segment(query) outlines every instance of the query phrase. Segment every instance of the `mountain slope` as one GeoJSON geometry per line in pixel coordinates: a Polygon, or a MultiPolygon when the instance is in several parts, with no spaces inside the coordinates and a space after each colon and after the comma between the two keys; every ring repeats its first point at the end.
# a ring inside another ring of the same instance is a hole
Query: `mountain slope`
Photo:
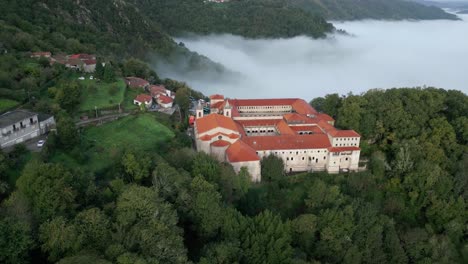
{"type": "Polygon", "coordinates": [[[388,19],[392,20],[411,19],[421,20],[440,19],[449,19],[454,20],[458,18],[454,15],[445,12],[441,9],[433,6],[426,6],[418,3],[402,0],[285,0],[290,6],[300,8],[311,13],[321,15],[328,19],[337,20],[375,19],[388,19]]]}
{"type": "Polygon", "coordinates": [[[316,38],[325,36],[327,32],[331,32],[335,29],[332,24],[328,23],[322,17],[288,5],[283,1],[261,1],[255,0],[237,1],[233,1],[225,3],[212,3],[200,0],[154,0],[150,1],[146,0],[133,0],[133,2],[144,13],[153,20],[159,23],[172,34],[180,34],[191,32],[200,34],[227,33],[253,38],[267,37],[271,38],[284,37],[293,37],[299,35],[308,35],[316,38]]]}
{"type": "Polygon", "coordinates": [[[97,54],[119,60],[129,56],[144,59],[150,53],[157,53],[161,57],[170,61],[177,61],[184,60],[189,67],[196,68],[200,65],[221,68],[219,66],[181,46],[177,45],[167,33],[156,23],[145,16],[130,1],[114,0],[104,0],[100,1],[86,0],[54,0],[50,1],[18,0],[8,0],[0,2],[0,9],[3,10],[0,15],[1,24],[0,33],[2,37],[1,46],[8,51],[24,52],[29,51],[46,51],[72,53],[84,52],[97,54]]]}

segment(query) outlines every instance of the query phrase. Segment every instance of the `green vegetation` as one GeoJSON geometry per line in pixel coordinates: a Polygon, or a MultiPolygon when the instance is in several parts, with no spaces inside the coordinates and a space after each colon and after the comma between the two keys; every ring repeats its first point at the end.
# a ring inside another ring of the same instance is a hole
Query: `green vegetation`
{"type": "Polygon", "coordinates": [[[150,1],[141,1],[135,0],[136,5],[146,12],[147,16],[161,24],[166,30],[172,34],[181,34],[191,32],[202,34],[223,33],[228,33],[253,38],[259,38],[266,37],[270,38],[285,37],[292,37],[300,35],[308,35],[316,38],[323,37],[328,33],[334,30],[333,24],[328,23],[320,16],[311,14],[296,8],[289,7],[283,1],[259,1],[255,0],[239,1],[232,1],[222,4],[222,8],[218,3],[204,3],[204,1],[182,0],[166,1],[162,0],[150,1]]]}
{"type": "Polygon", "coordinates": [[[431,19],[449,19],[453,20],[458,19],[456,15],[450,14],[437,7],[423,5],[412,1],[398,0],[317,0],[278,0],[281,2],[287,2],[289,6],[299,8],[310,13],[320,15],[328,19],[335,20],[348,20],[371,19],[389,19],[393,20],[410,19],[424,20],[431,19]]]}
{"type": "Polygon", "coordinates": [[[0,113],[4,112],[15,107],[19,105],[20,104],[16,101],[8,99],[2,99],[4,98],[0,99],[0,113]]]}
{"type": "MultiPolygon", "coordinates": [[[[79,160],[80,166],[85,169],[90,171],[97,172],[107,168],[114,163],[116,158],[118,159],[123,152],[129,150],[141,153],[155,149],[161,144],[165,144],[166,141],[170,141],[174,134],[169,128],[158,122],[154,114],[147,113],[135,116],[131,116],[125,117],[113,122],[99,126],[90,128],[83,131],[82,139],[89,145],[86,147],[84,160],[79,160]]],[[[76,164],[72,157],[61,151],[52,159],[58,163],[65,163],[73,167],[76,164]]]]}
{"type": "Polygon", "coordinates": [[[148,113],[126,117],[112,123],[83,130],[78,141],[73,143],[73,124],[65,117],[59,117],[63,131],[56,137],[51,135],[40,157],[33,157],[21,172],[15,186],[3,178],[4,172],[16,167],[21,152],[0,156],[0,200],[0,260],[4,263],[26,263],[33,260],[48,263],[74,263],[79,260],[102,263],[297,263],[467,263],[466,224],[468,208],[468,153],[468,96],[460,92],[428,88],[424,89],[403,89],[373,90],[361,95],[330,95],[312,100],[312,104],[319,110],[329,109],[340,127],[356,129],[364,136],[361,142],[363,158],[368,160],[366,172],[331,175],[324,173],[285,175],[282,160],[270,156],[262,160],[262,183],[253,185],[246,170],[236,174],[231,166],[203,153],[196,153],[190,147],[192,142],[183,132],[169,129],[178,125],[170,118],[148,113]]]}
{"type": "Polygon", "coordinates": [[[95,106],[100,109],[103,108],[107,108],[111,107],[116,108],[118,104],[123,102],[126,88],[125,82],[121,79],[115,82],[111,83],[107,83],[96,80],[91,80],[87,79],[80,82],[81,86],[83,90],[82,93],[82,102],[80,105],[79,111],[83,111],[94,110],[95,106]]]}

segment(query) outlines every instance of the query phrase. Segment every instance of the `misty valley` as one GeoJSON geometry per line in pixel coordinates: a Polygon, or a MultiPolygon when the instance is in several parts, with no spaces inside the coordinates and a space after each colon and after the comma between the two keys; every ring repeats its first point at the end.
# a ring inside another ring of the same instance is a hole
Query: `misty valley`
{"type": "Polygon", "coordinates": [[[287,39],[267,39],[253,40],[231,35],[213,35],[177,39],[190,49],[204,55],[240,75],[231,76],[193,75],[180,72],[175,68],[167,71],[167,67],[155,67],[164,76],[186,81],[190,85],[207,94],[221,92],[232,97],[242,97],[248,95],[252,97],[280,97],[297,96],[305,98],[311,98],[329,93],[346,94],[350,92],[357,94],[374,88],[415,87],[431,86],[468,91],[468,15],[460,15],[461,21],[440,20],[426,21],[384,21],[368,20],[348,22],[333,22],[337,28],[346,30],[350,35],[330,35],[325,39],[312,39],[304,36],[287,39]],[[252,89],[257,92],[251,94],[252,89]]]}

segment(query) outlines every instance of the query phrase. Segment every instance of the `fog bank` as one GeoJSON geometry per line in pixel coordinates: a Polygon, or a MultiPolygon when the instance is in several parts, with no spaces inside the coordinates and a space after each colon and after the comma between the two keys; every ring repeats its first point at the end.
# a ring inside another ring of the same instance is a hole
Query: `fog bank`
{"type": "Polygon", "coordinates": [[[196,75],[187,75],[183,72],[167,71],[161,65],[157,70],[164,77],[170,77],[185,81],[194,88],[206,94],[221,93],[229,97],[245,98],[276,97],[300,97],[308,100],[315,97],[331,93],[345,94],[349,92],[356,94],[374,88],[410,87],[427,85],[468,92],[468,16],[461,16],[465,21],[422,21],[418,22],[404,21],[399,22],[381,21],[363,21],[334,23],[337,28],[344,29],[354,36],[334,35],[322,40],[314,40],[307,37],[297,37],[292,39],[252,40],[230,35],[217,35],[179,39],[190,49],[206,56],[232,70],[241,75],[220,80],[196,75]]]}

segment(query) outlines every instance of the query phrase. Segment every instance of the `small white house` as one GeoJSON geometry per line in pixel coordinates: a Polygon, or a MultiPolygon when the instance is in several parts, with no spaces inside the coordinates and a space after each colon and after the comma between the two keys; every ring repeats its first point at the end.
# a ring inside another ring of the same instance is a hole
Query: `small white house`
{"type": "Polygon", "coordinates": [[[164,95],[160,95],[157,100],[158,104],[163,108],[171,108],[173,105],[173,98],[164,95]]]}
{"type": "Polygon", "coordinates": [[[151,107],[152,103],[153,103],[153,99],[150,95],[144,94],[139,94],[134,100],[134,104],[140,106],[144,103],[147,108],[151,107]]]}

